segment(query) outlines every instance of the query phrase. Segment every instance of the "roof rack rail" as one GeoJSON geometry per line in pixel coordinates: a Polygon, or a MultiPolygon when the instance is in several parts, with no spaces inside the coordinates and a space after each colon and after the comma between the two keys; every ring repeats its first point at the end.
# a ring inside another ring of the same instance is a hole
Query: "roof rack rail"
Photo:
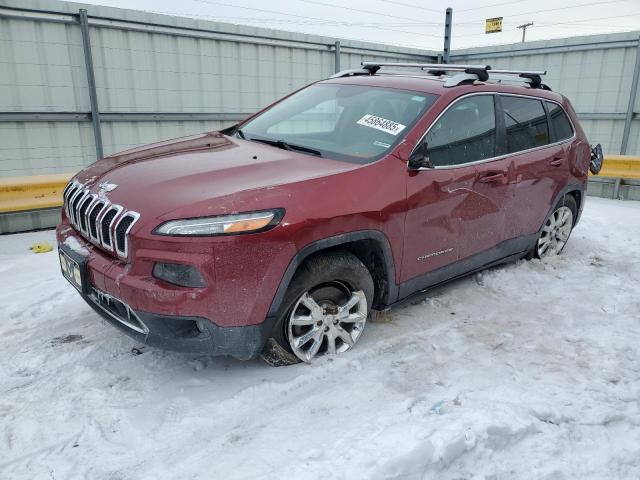
{"type": "Polygon", "coordinates": [[[364,69],[350,69],[346,70],[343,70],[338,72],[333,75],[332,75],[328,78],[338,78],[352,76],[367,75],[371,75],[371,71],[364,69]]]}
{"type": "MultiPolygon", "coordinates": [[[[551,89],[541,82],[541,76],[546,74],[545,70],[534,71],[520,70],[493,70],[490,65],[472,65],[440,64],[369,62],[362,62],[363,69],[351,74],[366,75],[365,71],[370,75],[374,75],[383,67],[412,68],[417,68],[421,70],[426,70],[428,74],[439,76],[446,74],[448,72],[460,72],[446,80],[443,86],[448,88],[476,81],[486,82],[491,80],[516,80],[520,79],[532,88],[551,89]]],[[[333,76],[345,76],[340,73],[333,76]]]]}

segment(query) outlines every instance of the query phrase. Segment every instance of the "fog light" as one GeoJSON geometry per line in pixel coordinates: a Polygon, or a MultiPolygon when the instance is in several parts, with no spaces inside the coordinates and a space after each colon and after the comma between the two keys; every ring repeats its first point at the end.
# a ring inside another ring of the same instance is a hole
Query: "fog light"
{"type": "Polygon", "coordinates": [[[200,272],[194,267],[190,265],[167,263],[158,262],[154,265],[153,272],[153,276],[166,282],[180,286],[196,288],[202,288],[206,286],[205,282],[200,272]]]}

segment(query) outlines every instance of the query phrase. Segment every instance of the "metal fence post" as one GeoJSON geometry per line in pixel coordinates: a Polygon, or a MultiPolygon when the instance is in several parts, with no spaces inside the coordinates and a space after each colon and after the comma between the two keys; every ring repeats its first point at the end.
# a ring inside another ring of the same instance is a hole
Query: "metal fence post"
{"type": "Polygon", "coordinates": [[[341,45],[340,41],[335,41],[335,47],[334,52],[335,56],[334,61],[334,67],[335,73],[338,73],[341,69],[341,58],[340,60],[341,52],[341,45]]]}
{"type": "Polygon", "coordinates": [[[82,34],[83,48],[91,110],[91,117],[93,129],[95,145],[97,159],[103,158],[103,148],[100,121],[100,117],[97,96],[90,39],[89,30],[88,18],[86,9],[79,9],[79,22],[82,34]]]}
{"type": "Polygon", "coordinates": [[[446,8],[445,21],[444,45],[443,52],[443,63],[448,65],[450,58],[450,45],[451,41],[452,21],[452,8],[446,8]]]}
{"type": "MultiPolygon", "coordinates": [[[[633,121],[634,109],[636,101],[640,74],[640,38],[639,36],[634,69],[632,80],[631,88],[623,133],[620,151],[620,155],[625,155],[627,151],[631,127],[633,121]]],[[[615,183],[613,197],[617,199],[618,198],[621,184],[621,179],[617,178],[615,183]]]]}

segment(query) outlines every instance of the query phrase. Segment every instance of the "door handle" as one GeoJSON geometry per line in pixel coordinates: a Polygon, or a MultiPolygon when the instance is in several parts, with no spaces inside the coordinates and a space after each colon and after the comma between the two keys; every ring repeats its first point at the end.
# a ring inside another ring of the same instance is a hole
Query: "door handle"
{"type": "Polygon", "coordinates": [[[505,178],[505,174],[501,172],[497,173],[491,173],[480,177],[479,181],[483,183],[492,183],[501,181],[505,178]]]}
{"type": "Polygon", "coordinates": [[[560,167],[564,162],[565,158],[563,157],[555,157],[550,161],[550,165],[556,167],[560,167]]]}

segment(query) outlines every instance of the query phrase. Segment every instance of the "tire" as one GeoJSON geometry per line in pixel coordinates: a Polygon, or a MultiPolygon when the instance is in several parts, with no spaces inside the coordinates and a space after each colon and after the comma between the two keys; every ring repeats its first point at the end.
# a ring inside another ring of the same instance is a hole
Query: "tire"
{"type": "Polygon", "coordinates": [[[569,195],[565,195],[555,206],[541,229],[535,244],[527,256],[528,259],[536,258],[540,259],[561,254],[568,241],[577,217],[578,210],[576,202],[573,196],[569,195]]]}
{"type": "Polygon", "coordinates": [[[272,332],[261,355],[264,361],[273,366],[290,365],[302,361],[309,363],[324,353],[335,354],[350,350],[361,336],[373,301],[374,285],[369,271],[359,259],[350,253],[342,251],[317,254],[305,261],[298,269],[293,277],[285,296],[272,332]]]}

